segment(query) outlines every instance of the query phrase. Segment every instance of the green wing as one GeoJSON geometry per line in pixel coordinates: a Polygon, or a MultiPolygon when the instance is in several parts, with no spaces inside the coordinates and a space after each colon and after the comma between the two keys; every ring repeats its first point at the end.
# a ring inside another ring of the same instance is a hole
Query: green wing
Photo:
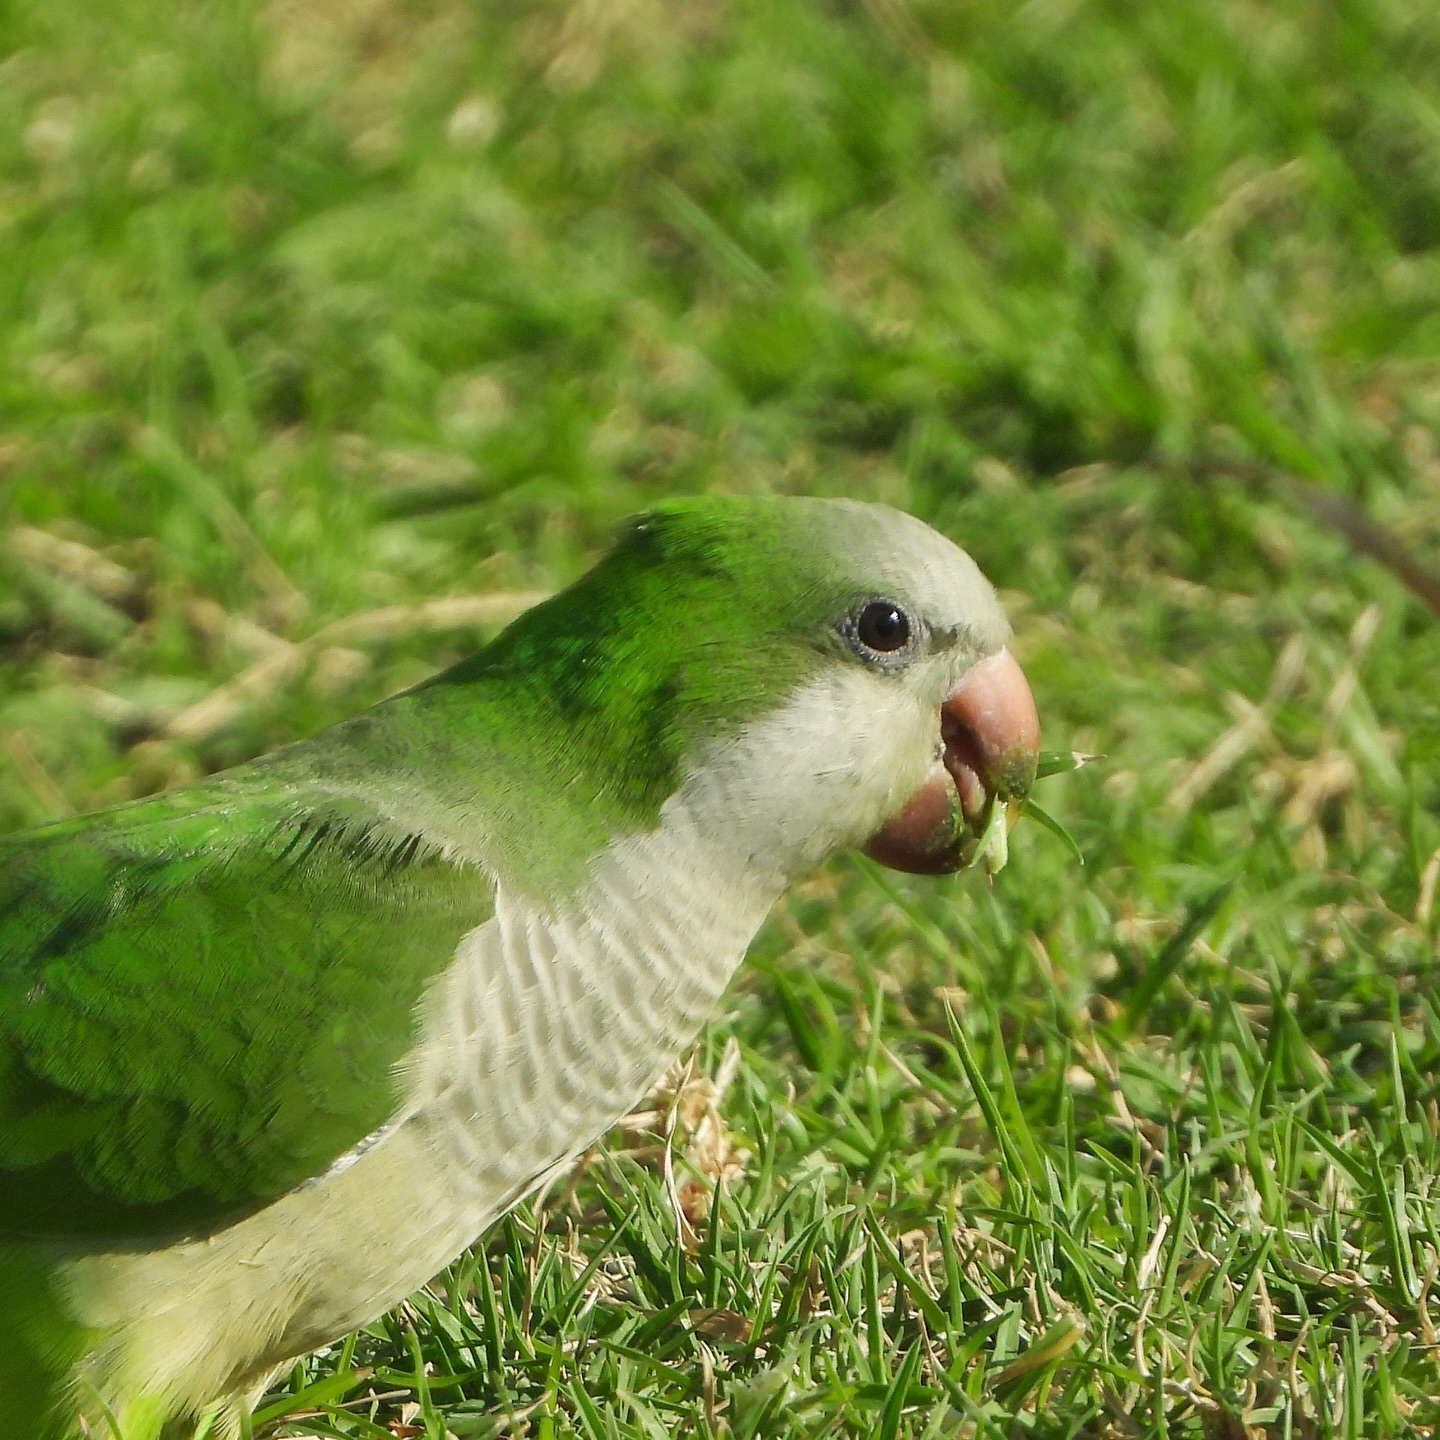
{"type": "Polygon", "coordinates": [[[0,842],[0,1236],[132,1236],[199,1231],[314,1177],[386,1122],[400,1097],[397,1064],[416,1040],[418,1003],[428,980],[448,964],[460,936],[491,913],[490,887],[480,871],[454,862],[359,803],[247,789],[227,779],[0,842]]]}

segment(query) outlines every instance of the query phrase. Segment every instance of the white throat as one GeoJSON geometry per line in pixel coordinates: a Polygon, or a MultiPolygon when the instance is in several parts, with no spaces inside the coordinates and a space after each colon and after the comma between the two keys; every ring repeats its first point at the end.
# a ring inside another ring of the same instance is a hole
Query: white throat
{"type": "Polygon", "coordinates": [[[780,890],[719,855],[683,790],[666,805],[657,830],[617,841],[599,857],[586,888],[574,903],[549,914],[527,898],[498,887],[494,918],[465,937],[432,1005],[426,1042],[417,1056],[411,1102],[449,1179],[475,1207],[477,1229],[554,1167],[575,1156],[638,1102],[709,1016],[780,890]]]}
{"type": "Polygon", "coordinates": [[[862,839],[924,782],[939,726],[895,686],[877,688],[873,678],[846,669],[802,689],[784,706],[707,753],[684,785],[664,804],[658,828],[616,840],[596,858],[588,884],[573,902],[551,911],[500,886],[493,919],[466,936],[436,996],[413,1076],[411,1115],[425,1127],[443,1169],[474,1207],[478,1228],[550,1169],[577,1154],[631,1108],[692,1039],[713,1009],[770,908],[791,878],[839,846],[862,839]]]}

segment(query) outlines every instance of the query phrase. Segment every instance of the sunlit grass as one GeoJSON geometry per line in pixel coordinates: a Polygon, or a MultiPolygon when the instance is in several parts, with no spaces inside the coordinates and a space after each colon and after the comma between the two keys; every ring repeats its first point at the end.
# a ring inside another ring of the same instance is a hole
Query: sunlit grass
{"type": "Polygon", "coordinates": [[[531,597],[576,575],[625,512],[697,488],[844,493],[906,505],[964,542],[1006,594],[1051,748],[1107,757],[1038,788],[1085,863],[1039,823],[1016,826],[1001,874],[924,882],[843,858],[780,908],[652,1129],[614,1135],[576,1179],[519,1211],[407,1308],[296,1370],[260,1411],[262,1433],[860,1436],[1427,1433],[1436,1424],[1440,1008],[1433,976],[1440,863],[1440,643],[1434,614],[1270,481],[1284,473],[1353,499],[1434,568],[1440,529],[1440,11],[1421,3],[922,4],[723,0],[462,6],[447,0],[88,6],[30,0],[0,29],[0,645],[0,823],[9,828],[155,790],[309,732],[455,658],[531,597]]]}

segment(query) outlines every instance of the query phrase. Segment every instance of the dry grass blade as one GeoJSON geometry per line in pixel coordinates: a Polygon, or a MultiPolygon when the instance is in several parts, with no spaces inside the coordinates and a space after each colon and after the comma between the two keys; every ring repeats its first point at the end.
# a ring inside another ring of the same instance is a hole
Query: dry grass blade
{"type": "Polygon", "coordinates": [[[1187,812],[1245,756],[1268,732],[1271,717],[1280,704],[1292,693],[1302,677],[1307,652],[1304,637],[1298,634],[1291,636],[1277,657],[1265,696],[1258,706],[1250,704],[1243,696],[1232,697],[1243,711],[1241,719],[1217,739],[1183,779],[1171,790],[1166,802],[1171,809],[1181,813],[1187,812]]]}
{"type": "Polygon", "coordinates": [[[140,591],[140,581],[133,572],[82,543],[59,537],[36,527],[22,525],[11,528],[6,537],[6,543],[12,554],[52,570],[77,582],[111,604],[123,606],[135,599],[140,591]]]}
{"type": "Polygon", "coordinates": [[[329,623],[311,638],[310,644],[351,644],[388,639],[416,633],[504,625],[549,596],[550,591],[517,591],[490,594],[448,597],[414,604],[390,606],[356,613],[329,623]]]}
{"type": "Polygon", "coordinates": [[[353,653],[336,642],[371,643],[417,633],[502,625],[545,598],[550,592],[509,592],[486,595],[450,597],[433,601],[359,612],[330,623],[305,641],[289,642],[244,619],[226,616],[217,606],[192,607],[192,617],[201,616],[208,629],[261,655],[256,662],[162,724],[163,731],[172,738],[194,744],[218,733],[257,705],[267,701],[312,666],[328,659],[329,669],[344,669],[343,680],[357,672],[353,653]]]}
{"type": "Polygon", "coordinates": [[[28,738],[22,729],[4,731],[0,738],[6,753],[32,793],[38,801],[46,818],[62,818],[76,813],[75,808],[35,754],[28,738]]]}

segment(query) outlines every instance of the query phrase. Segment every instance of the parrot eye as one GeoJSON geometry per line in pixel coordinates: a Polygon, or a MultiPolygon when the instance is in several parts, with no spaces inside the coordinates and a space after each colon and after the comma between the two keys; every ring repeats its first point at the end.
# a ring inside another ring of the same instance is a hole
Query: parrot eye
{"type": "Polygon", "coordinates": [[[866,605],[857,619],[857,637],[867,648],[884,653],[890,653],[902,648],[908,641],[910,633],[910,621],[904,610],[889,601],[876,601],[866,605]]]}
{"type": "Polygon", "coordinates": [[[885,599],[877,599],[867,602],[850,616],[843,628],[854,647],[862,658],[874,661],[894,656],[910,647],[914,630],[909,614],[898,603],[885,599]]]}

